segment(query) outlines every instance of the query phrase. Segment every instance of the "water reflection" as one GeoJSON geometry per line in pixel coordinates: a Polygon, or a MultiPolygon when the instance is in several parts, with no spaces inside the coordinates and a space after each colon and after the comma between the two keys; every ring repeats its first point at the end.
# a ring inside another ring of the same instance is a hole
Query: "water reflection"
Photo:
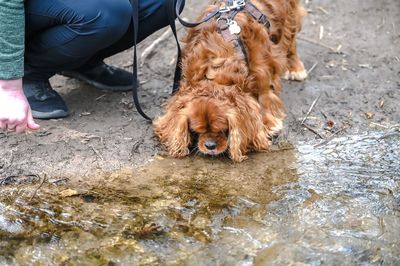
{"type": "Polygon", "coordinates": [[[196,265],[273,265],[302,263],[311,264],[350,264],[362,262],[369,264],[399,264],[400,198],[399,194],[400,148],[400,138],[398,134],[371,133],[367,135],[347,137],[333,140],[326,145],[315,147],[314,143],[300,143],[295,150],[286,150],[263,154],[254,154],[245,163],[235,164],[223,159],[214,160],[196,157],[180,160],[158,158],[148,167],[138,172],[123,171],[106,176],[89,179],[85,184],[72,184],[65,186],[44,185],[33,200],[29,201],[34,186],[25,184],[2,186],[0,198],[0,265],[53,264],[78,265],[139,265],[143,264],[196,265]],[[64,197],[59,193],[68,189],[77,190],[75,196],[64,197]]]}
{"type": "Polygon", "coordinates": [[[270,211],[265,219],[270,231],[284,232],[280,237],[259,253],[256,259],[256,265],[275,264],[287,264],[298,262],[314,265],[324,264],[333,265],[347,265],[363,263],[375,265],[398,265],[400,252],[400,211],[399,199],[400,163],[399,134],[384,134],[373,133],[364,135],[339,138],[334,140],[325,146],[317,148],[304,142],[299,145],[298,163],[299,179],[295,187],[280,186],[276,188],[274,192],[285,196],[278,200],[269,204],[270,211]]]}

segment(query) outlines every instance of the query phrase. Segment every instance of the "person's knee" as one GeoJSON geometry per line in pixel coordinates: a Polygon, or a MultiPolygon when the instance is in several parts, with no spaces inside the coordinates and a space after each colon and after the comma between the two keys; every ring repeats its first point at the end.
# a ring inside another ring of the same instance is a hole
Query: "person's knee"
{"type": "Polygon", "coordinates": [[[101,29],[106,37],[109,37],[114,39],[118,39],[123,36],[126,32],[132,20],[132,7],[130,1],[126,1],[118,0],[120,1],[110,0],[103,0],[98,3],[102,5],[99,11],[100,17],[98,22],[97,20],[97,27],[101,29]]]}
{"type": "Polygon", "coordinates": [[[67,25],[76,35],[90,37],[95,42],[100,42],[105,45],[109,45],[111,43],[116,41],[125,34],[131,22],[132,8],[129,1],[119,0],[95,0],[95,4],[91,5],[87,2],[79,11],[75,11],[77,14],[73,20],[67,25]]]}

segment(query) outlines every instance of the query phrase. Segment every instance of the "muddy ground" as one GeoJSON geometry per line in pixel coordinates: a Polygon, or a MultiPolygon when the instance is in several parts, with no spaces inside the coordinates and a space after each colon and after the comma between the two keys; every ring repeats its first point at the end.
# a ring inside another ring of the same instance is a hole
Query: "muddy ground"
{"type": "MultiPolygon", "coordinates": [[[[386,130],[400,122],[400,5],[399,0],[339,0],[335,1],[321,0],[312,0],[305,4],[309,14],[304,21],[303,31],[299,34],[298,50],[307,69],[311,70],[309,77],[305,82],[284,82],[283,98],[286,106],[287,117],[282,138],[295,145],[299,141],[313,140],[317,138],[329,138],[333,133],[337,136],[356,134],[373,130],[386,130]],[[303,128],[299,123],[318,96],[319,100],[306,122],[315,132],[303,128]],[[328,120],[331,127],[333,121],[333,128],[327,128],[328,120]]],[[[46,121],[38,121],[42,127],[38,132],[21,135],[0,132],[0,176],[39,174],[46,174],[53,179],[73,178],[77,180],[103,172],[110,172],[122,169],[134,169],[154,159],[157,154],[164,154],[163,149],[153,137],[152,128],[134,109],[130,93],[112,93],[101,91],[72,79],[57,76],[52,79],[52,84],[64,97],[72,114],[66,119],[46,121]]],[[[152,52],[145,57],[140,68],[140,79],[142,83],[141,100],[145,111],[153,116],[160,113],[162,103],[168,98],[171,87],[176,47],[171,34],[169,37],[157,44],[152,52]]],[[[108,59],[109,63],[129,69],[132,57],[132,51],[127,51],[108,59]]],[[[201,1],[188,1],[184,16],[193,17],[206,1],[201,1]]],[[[139,53],[143,51],[167,30],[163,29],[149,38],[139,45],[139,53]]]]}

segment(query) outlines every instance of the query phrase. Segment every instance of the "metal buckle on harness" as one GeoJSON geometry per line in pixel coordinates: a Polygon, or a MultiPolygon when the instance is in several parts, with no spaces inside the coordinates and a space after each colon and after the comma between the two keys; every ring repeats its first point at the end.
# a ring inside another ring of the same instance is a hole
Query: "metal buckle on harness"
{"type": "Polygon", "coordinates": [[[220,16],[217,20],[218,25],[220,29],[220,30],[224,30],[229,29],[230,34],[235,35],[233,34],[238,34],[241,32],[241,28],[240,27],[236,21],[229,18],[221,17],[220,16]]]}
{"type": "Polygon", "coordinates": [[[269,29],[270,27],[271,26],[269,21],[265,15],[262,15],[258,20],[259,23],[263,25],[267,28],[269,29]]]}
{"type": "Polygon", "coordinates": [[[232,22],[232,20],[228,18],[224,17],[219,17],[217,20],[217,24],[218,24],[221,30],[223,30],[227,29],[232,22]]]}
{"type": "Polygon", "coordinates": [[[219,13],[223,13],[230,12],[232,10],[239,10],[243,8],[246,4],[246,1],[244,0],[233,0],[233,1],[231,5],[227,5],[223,6],[219,9],[219,13]]]}

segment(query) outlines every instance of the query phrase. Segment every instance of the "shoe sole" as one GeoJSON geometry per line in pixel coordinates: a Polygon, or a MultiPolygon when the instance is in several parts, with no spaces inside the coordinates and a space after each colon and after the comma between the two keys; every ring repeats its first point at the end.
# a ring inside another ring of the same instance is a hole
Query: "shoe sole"
{"type": "Polygon", "coordinates": [[[82,75],[81,75],[77,73],[73,73],[66,71],[64,71],[60,73],[62,75],[70,78],[74,78],[84,82],[98,89],[103,90],[117,92],[124,92],[132,90],[132,85],[126,86],[108,86],[89,79],[88,79],[82,75]]]}
{"type": "Polygon", "coordinates": [[[44,112],[36,111],[32,110],[32,114],[33,118],[38,119],[53,119],[64,118],[68,116],[69,115],[67,111],[61,110],[57,110],[50,112],[44,112]]]}

